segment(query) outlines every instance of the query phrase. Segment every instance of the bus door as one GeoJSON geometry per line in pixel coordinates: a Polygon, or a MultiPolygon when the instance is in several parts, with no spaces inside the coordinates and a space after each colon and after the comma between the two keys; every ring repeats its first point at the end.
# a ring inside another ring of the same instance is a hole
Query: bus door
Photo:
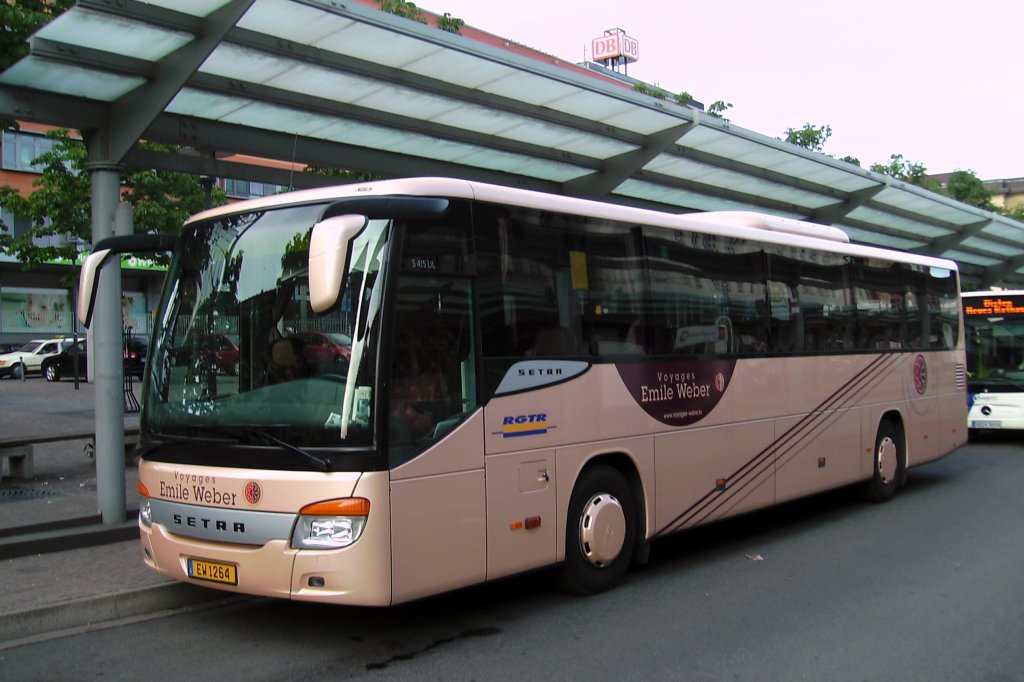
{"type": "Polygon", "coordinates": [[[476,361],[474,350],[470,280],[441,276],[424,276],[402,273],[393,305],[391,363],[388,383],[387,442],[391,467],[392,556],[394,600],[401,601],[484,581],[486,568],[485,506],[482,416],[477,408],[476,361]]]}

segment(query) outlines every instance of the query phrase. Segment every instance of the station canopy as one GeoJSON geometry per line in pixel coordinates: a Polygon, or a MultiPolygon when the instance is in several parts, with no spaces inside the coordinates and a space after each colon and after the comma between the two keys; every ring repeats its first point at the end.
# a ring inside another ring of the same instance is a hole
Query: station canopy
{"type": "Polygon", "coordinates": [[[245,156],[388,177],[427,175],[458,177],[671,211],[750,210],[838,226],[857,242],[946,257],[958,261],[968,285],[1024,285],[1024,224],[734,125],[691,108],[637,92],[621,82],[488,34],[464,28],[465,36],[380,11],[371,0],[82,0],[31,38],[31,54],[0,75],[0,116],[82,130],[94,163],[175,170],[303,187],[339,182],[321,175],[237,162],[245,156]],[[138,139],[178,145],[177,153],[161,153],[140,149],[138,139]]]}

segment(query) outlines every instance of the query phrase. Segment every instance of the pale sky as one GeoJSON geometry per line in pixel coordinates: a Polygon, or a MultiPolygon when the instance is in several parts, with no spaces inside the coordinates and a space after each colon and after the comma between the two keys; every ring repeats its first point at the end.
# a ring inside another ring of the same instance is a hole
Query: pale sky
{"type": "Polygon", "coordinates": [[[887,162],[892,153],[926,165],[929,174],[972,169],[984,180],[1024,177],[1024,0],[858,0],[854,2],[831,0],[735,0],[731,2],[664,0],[422,0],[418,6],[438,14],[448,12],[474,27],[576,63],[590,57],[590,42],[608,28],[621,28],[639,43],[640,60],[629,66],[628,74],[672,93],[686,91],[706,105],[721,99],[734,105],[725,115],[736,125],[776,138],[807,123],[832,126],[832,136],[823,148],[827,154],[859,157],[862,167],[887,162]]]}

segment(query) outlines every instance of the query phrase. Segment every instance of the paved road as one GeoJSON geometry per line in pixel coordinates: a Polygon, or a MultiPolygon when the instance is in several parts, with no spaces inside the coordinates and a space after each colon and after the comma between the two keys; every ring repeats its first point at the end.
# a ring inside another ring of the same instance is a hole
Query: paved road
{"type": "Polygon", "coordinates": [[[256,599],[103,628],[2,651],[0,679],[143,679],[161,670],[189,679],[301,680],[331,678],[478,680],[566,679],[617,680],[1020,680],[1024,674],[1024,474],[1024,446],[1004,438],[969,445],[948,458],[913,471],[909,486],[888,505],[867,505],[845,490],[678,536],[655,544],[651,566],[631,574],[619,589],[593,598],[574,598],[555,591],[539,573],[391,609],[354,609],[256,599]]]}
{"type": "MultiPolygon", "coordinates": [[[[67,518],[96,515],[98,504],[95,464],[86,450],[92,439],[88,438],[34,445],[34,479],[28,480],[5,478],[0,484],[0,530],[67,518]]],[[[81,382],[76,389],[73,381],[48,382],[37,375],[32,375],[25,380],[0,379],[0,437],[27,437],[57,434],[95,432],[95,390],[92,384],[81,382]]],[[[126,473],[126,493],[128,505],[137,507],[136,471],[130,467],[126,473]]],[[[126,413],[125,427],[138,427],[138,413],[126,413]]],[[[140,395],[140,386],[137,382],[133,386],[135,396],[140,395]]]]}

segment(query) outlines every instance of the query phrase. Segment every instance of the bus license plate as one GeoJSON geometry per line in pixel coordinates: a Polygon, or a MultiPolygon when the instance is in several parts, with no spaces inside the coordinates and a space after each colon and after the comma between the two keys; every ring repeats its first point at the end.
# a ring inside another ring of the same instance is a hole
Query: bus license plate
{"type": "Polygon", "coordinates": [[[974,420],[970,428],[989,429],[997,429],[1002,428],[1002,424],[1001,420],[974,420]]]}
{"type": "Polygon", "coordinates": [[[188,575],[192,578],[226,584],[237,585],[237,565],[190,558],[187,562],[188,575]]]}

